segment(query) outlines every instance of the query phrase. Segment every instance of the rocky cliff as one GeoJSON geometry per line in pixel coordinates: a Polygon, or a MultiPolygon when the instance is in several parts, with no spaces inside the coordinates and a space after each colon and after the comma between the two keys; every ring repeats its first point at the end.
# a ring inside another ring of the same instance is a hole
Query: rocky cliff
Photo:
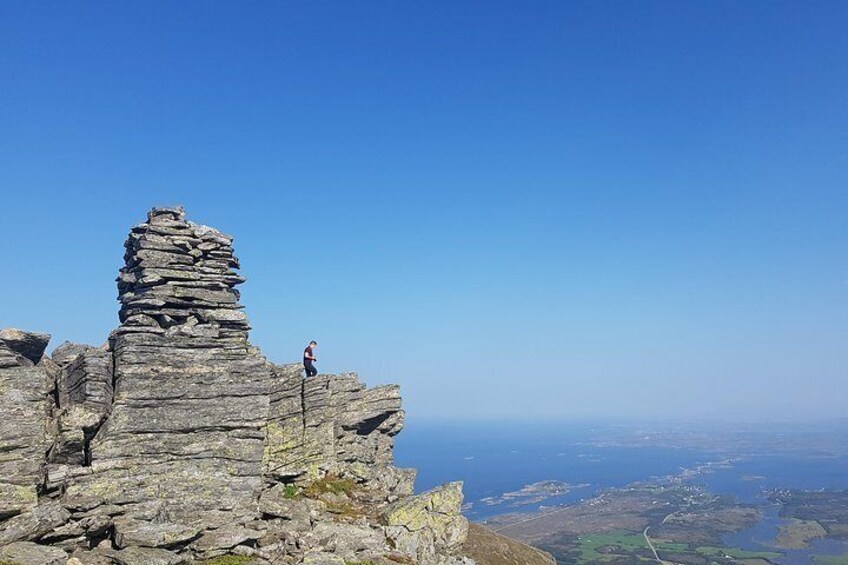
{"type": "Polygon", "coordinates": [[[303,378],[299,365],[278,366],[268,361],[248,340],[249,324],[235,287],[243,282],[230,236],[187,220],[181,207],[150,210],[147,221],[131,229],[125,244],[125,264],[118,277],[120,324],[102,347],[66,343],[44,355],[50,336],[10,329],[0,331],[0,535],[0,564],[169,565],[182,563],[329,564],[419,563],[423,565],[456,565],[488,562],[483,550],[468,541],[469,523],[461,516],[462,484],[454,483],[414,496],[415,471],[393,466],[393,437],[402,430],[404,415],[397,386],[366,388],[354,373],[303,378]]]}

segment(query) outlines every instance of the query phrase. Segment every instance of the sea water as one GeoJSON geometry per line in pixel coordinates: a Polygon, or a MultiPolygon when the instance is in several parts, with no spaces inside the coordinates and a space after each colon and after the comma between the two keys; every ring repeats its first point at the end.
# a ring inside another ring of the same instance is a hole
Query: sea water
{"type": "MultiPolygon", "coordinates": [[[[763,519],[751,529],[727,536],[724,541],[729,546],[760,551],[772,551],[778,526],[786,521],[778,516],[779,507],[767,501],[767,491],[777,488],[806,489],[848,489],[848,456],[819,457],[801,453],[773,455],[758,453],[750,455],[734,446],[711,445],[707,448],[695,448],[641,445],[632,447],[602,440],[611,434],[620,437],[619,427],[608,424],[543,423],[537,424],[457,424],[412,422],[398,439],[396,450],[397,465],[419,468],[417,490],[425,490],[449,481],[465,481],[466,514],[471,520],[481,521],[499,514],[535,511],[548,506],[571,504],[595,495],[603,489],[680,474],[684,470],[733,457],[731,466],[713,466],[691,478],[692,483],[705,485],[712,493],[734,495],[740,502],[755,504],[763,511],[763,519]],[[497,500],[504,493],[516,491],[527,485],[547,480],[561,481],[574,486],[568,493],[537,501],[525,499],[497,500]]],[[[848,553],[848,543],[831,540],[818,540],[807,550],[783,551],[784,557],[778,560],[783,565],[810,564],[812,555],[839,555],[848,553]]]]}
{"type": "MultiPolygon", "coordinates": [[[[782,455],[755,455],[743,457],[736,461],[732,467],[718,470],[699,479],[713,492],[734,494],[740,501],[757,505],[763,513],[763,518],[750,529],[726,536],[723,541],[728,545],[754,551],[774,551],[774,541],[780,526],[789,522],[779,516],[780,505],[768,501],[768,493],[774,489],[841,490],[848,488],[848,456],[823,457],[799,454],[794,456],[782,455]]],[[[838,540],[822,539],[813,541],[809,548],[796,550],[779,549],[785,555],[776,561],[783,565],[805,565],[811,563],[813,555],[848,555],[848,543],[838,540]]]]}
{"type": "Polygon", "coordinates": [[[397,465],[419,468],[417,490],[425,490],[454,479],[464,481],[468,518],[478,520],[508,512],[537,510],[541,507],[572,503],[594,496],[599,490],[678,473],[683,469],[714,460],[714,453],[696,449],[657,447],[600,447],[593,444],[591,438],[603,433],[603,424],[533,424],[511,425],[483,424],[420,424],[408,426],[398,440],[395,452],[397,465]],[[555,480],[565,482],[576,487],[567,494],[547,499],[542,502],[516,506],[510,501],[501,504],[489,505],[481,501],[545,480],[555,480]]]}

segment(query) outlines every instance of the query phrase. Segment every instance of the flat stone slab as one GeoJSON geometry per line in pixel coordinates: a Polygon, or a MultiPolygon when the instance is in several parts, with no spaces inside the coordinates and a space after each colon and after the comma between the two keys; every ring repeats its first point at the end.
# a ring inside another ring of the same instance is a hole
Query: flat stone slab
{"type": "Polygon", "coordinates": [[[156,523],[134,520],[115,520],[115,543],[122,548],[131,546],[150,547],[168,547],[188,541],[198,534],[198,529],[175,523],[156,523]]]}
{"type": "Polygon", "coordinates": [[[0,343],[16,354],[21,356],[36,364],[40,361],[51,337],[50,334],[29,332],[13,328],[0,329],[0,343]]]}
{"type": "Polygon", "coordinates": [[[188,558],[163,549],[153,548],[131,547],[118,551],[112,551],[107,554],[119,565],[181,565],[188,562],[188,558]]]}
{"type": "Polygon", "coordinates": [[[0,525],[0,544],[7,544],[11,542],[36,539],[50,532],[66,523],[70,518],[70,513],[58,503],[54,501],[48,501],[37,505],[30,510],[11,518],[0,525]]]}
{"type": "Polygon", "coordinates": [[[26,486],[12,485],[0,483],[0,519],[18,514],[33,507],[37,501],[37,494],[36,487],[32,485],[26,486]]]}
{"type": "Polygon", "coordinates": [[[225,526],[225,527],[205,533],[192,545],[192,548],[198,551],[208,551],[222,549],[229,549],[234,547],[249,540],[253,540],[261,538],[264,532],[249,529],[242,526],[225,526]]]}
{"type": "Polygon", "coordinates": [[[5,546],[0,547],[0,562],[12,563],[16,565],[65,565],[68,558],[67,552],[58,548],[40,545],[32,542],[16,542],[5,546]]]}

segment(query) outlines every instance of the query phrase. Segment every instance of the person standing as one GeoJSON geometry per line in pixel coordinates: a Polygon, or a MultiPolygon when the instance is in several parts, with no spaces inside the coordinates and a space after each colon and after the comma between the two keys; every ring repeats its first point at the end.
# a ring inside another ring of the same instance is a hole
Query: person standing
{"type": "Polygon", "coordinates": [[[309,344],[304,350],[303,363],[307,377],[311,377],[318,374],[318,370],[313,366],[317,359],[314,351],[317,346],[317,342],[313,340],[309,344]]]}

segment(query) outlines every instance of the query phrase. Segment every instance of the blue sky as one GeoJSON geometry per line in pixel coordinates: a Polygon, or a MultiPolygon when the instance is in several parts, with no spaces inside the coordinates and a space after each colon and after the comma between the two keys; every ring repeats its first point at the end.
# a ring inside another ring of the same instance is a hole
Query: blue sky
{"type": "Polygon", "coordinates": [[[841,416],[848,401],[848,43],[848,4],[841,2],[199,2],[0,2],[0,252],[3,258],[0,325],[52,332],[55,345],[66,339],[99,344],[117,323],[114,281],[126,232],[153,205],[183,203],[192,219],[232,233],[248,282],[240,288],[254,328],[252,339],[274,362],[296,360],[306,340],[318,339],[322,370],[358,370],[368,383],[400,382],[412,417],[421,419],[800,418],[841,416]]]}

